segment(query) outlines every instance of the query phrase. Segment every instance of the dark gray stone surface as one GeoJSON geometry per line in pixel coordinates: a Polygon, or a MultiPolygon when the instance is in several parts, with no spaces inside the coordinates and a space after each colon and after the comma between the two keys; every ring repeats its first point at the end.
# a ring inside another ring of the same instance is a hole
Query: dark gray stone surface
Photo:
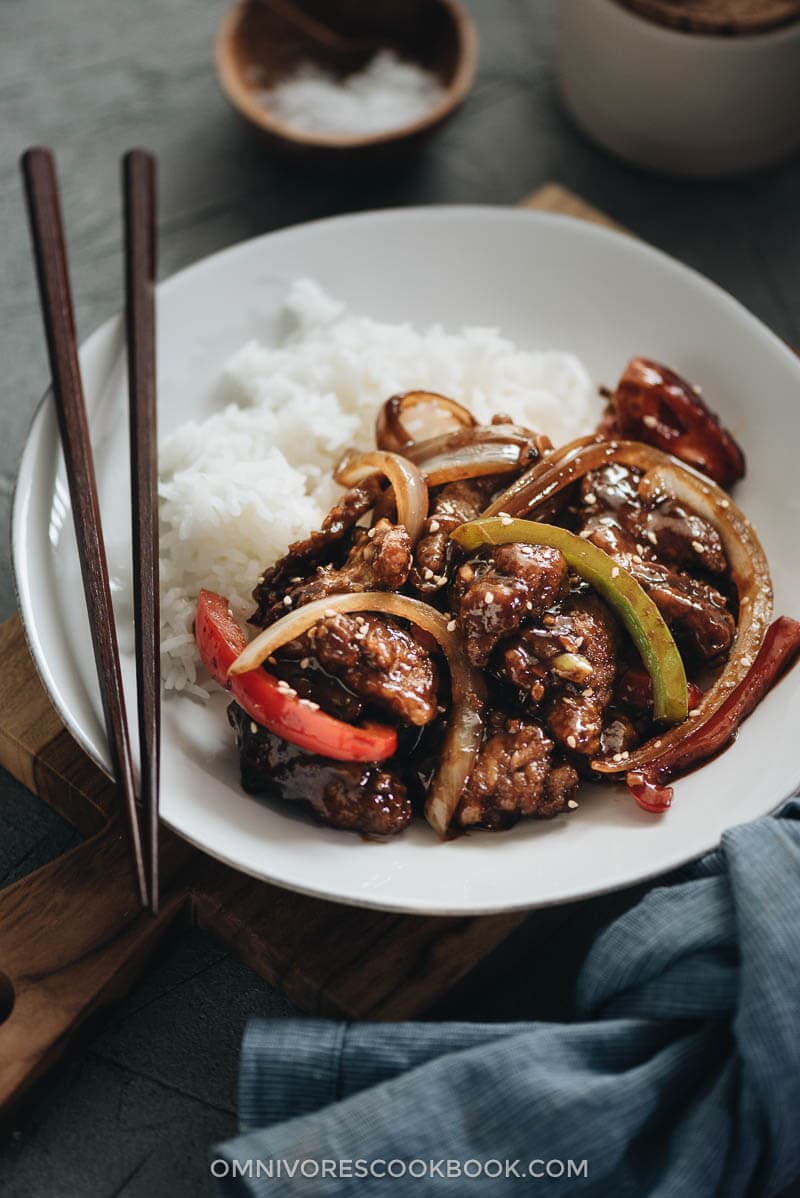
{"type": "MultiPolygon", "coordinates": [[[[482,56],[477,84],[462,112],[418,156],[398,169],[310,176],[270,157],[226,105],[215,84],[210,46],[225,4],[208,0],[141,0],[126,4],[97,0],[4,0],[0,8],[0,584],[0,619],[15,610],[6,532],[16,462],[47,372],[16,161],[24,146],[44,141],[58,150],[81,335],[86,335],[120,305],[118,157],[131,144],[150,145],[161,157],[161,270],[165,275],[218,248],[286,224],[357,208],[439,202],[512,203],[547,179],[559,179],[645,238],[716,279],[791,343],[800,346],[800,164],[796,161],[756,178],[711,185],[680,184],[652,178],[612,161],[585,142],[562,114],[554,88],[555,0],[469,0],[481,32],[482,56]]],[[[181,1198],[206,1193],[205,1155],[209,1144],[233,1130],[236,1047],[248,1014],[286,1014],[286,1002],[200,933],[190,933],[165,948],[156,966],[87,1051],[51,1077],[21,1117],[17,1133],[0,1149],[0,1193],[6,1198],[181,1198]]],[[[581,915],[560,945],[448,1004],[447,1013],[468,1017],[506,1018],[568,1009],[571,979],[593,928],[624,899],[605,900],[581,915]]],[[[0,778],[0,883],[23,875],[74,843],[74,832],[8,777],[0,778]]]]}

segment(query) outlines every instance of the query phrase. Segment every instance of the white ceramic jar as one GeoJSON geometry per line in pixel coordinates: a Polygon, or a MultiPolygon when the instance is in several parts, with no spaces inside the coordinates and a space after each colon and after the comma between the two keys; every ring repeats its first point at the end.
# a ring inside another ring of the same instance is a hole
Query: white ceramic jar
{"type": "Polygon", "coordinates": [[[712,178],[769,166],[800,148],[800,20],[764,33],[721,36],[679,31],[644,18],[615,0],[559,0],[560,19],[559,72],[562,97],[575,119],[590,137],[618,156],[643,167],[673,175],[712,178]]]}

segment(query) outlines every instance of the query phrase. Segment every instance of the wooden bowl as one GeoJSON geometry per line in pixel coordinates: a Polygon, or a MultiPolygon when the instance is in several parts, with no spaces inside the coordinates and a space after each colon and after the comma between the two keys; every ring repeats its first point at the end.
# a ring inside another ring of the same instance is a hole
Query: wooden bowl
{"type": "Polygon", "coordinates": [[[267,109],[258,95],[294,70],[300,62],[313,62],[337,74],[344,74],[341,60],[261,0],[238,0],[223,18],[216,40],[216,68],[222,90],[239,113],[269,139],[273,147],[298,154],[341,158],[344,152],[356,152],[414,142],[445,121],[462,102],[472,83],[477,62],[478,40],[474,24],[458,0],[386,0],[366,7],[340,0],[341,19],[336,28],[345,34],[393,51],[437,74],[446,90],[440,101],[422,117],[406,125],[376,133],[352,135],[310,132],[288,125],[267,109]]]}

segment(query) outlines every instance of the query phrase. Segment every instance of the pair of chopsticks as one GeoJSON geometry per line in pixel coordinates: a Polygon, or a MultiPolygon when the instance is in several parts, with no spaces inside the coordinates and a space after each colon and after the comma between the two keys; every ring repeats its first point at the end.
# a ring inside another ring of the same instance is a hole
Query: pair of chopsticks
{"type": "Polygon", "coordinates": [[[123,158],[126,318],[128,359],[133,567],[142,817],[137,806],[128,724],[89,429],[79,365],[78,348],[55,161],[51,150],[38,147],[27,150],[21,161],[60,436],[65,461],[88,616],[114,778],[125,808],[139,900],[155,913],[159,904],[158,817],[160,739],[160,679],[155,336],[156,228],[155,160],[147,151],[134,149],[123,158]]]}

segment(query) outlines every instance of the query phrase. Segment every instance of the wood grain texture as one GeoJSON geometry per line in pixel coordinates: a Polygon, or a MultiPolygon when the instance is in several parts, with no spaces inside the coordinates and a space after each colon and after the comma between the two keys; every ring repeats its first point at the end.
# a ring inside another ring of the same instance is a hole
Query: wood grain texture
{"type": "MultiPolygon", "coordinates": [[[[129,847],[123,827],[115,820],[97,835],[35,873],[0,892],[0,960],[3,974],[13,988],[13,1006],[0,1027],[0,1113],[7,1113],[32,1084],[71,1048],[78,1036],[88,1031],[94,1018],[127,993],[168,929],[187,909],[184,890],[174,885],[156,918],[143,912],[129,864],[129,847]]],[[[171,875],[187,858],[182,844],[172,837],[172,852],[164,863],[164,872],[171,875]]]]}
{"type": "Polygon", "coordinates": [[[577,195],[556,183],[548,183],[532,192],[519,206],[536,210],[555,213],[583,220],[618,231],[624,231],[620,224],[577,195]]]}

